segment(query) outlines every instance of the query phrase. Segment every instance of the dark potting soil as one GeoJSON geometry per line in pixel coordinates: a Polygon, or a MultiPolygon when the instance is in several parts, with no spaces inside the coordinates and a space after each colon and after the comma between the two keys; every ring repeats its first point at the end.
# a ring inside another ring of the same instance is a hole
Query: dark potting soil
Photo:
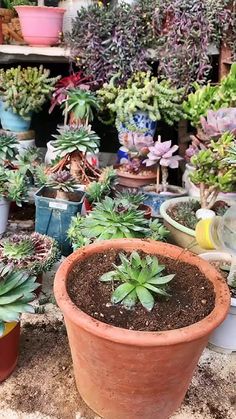
{"type": "MultiPolygon", "coordinates": [[[[79,191],[77,192],[68,192],[67,195],[67,200],[71,202],[80,202],[83,194],[83,193],[79,191]]],[[[56,199],[57,191],[58,190],[46,188],[45,189],[43,192],[42,196],[47,198],[56,199]]]]}
{"type": "Polygon", "coordinates": [[[165,274],[177,273],[170,284],[168,291],[172,297],[164,298],[157,298],[153,310],[149,313],[139,302],[132,310],[127,310],[120,304],[115,305],[111,304],[112,284],[99,281],[101,275],[113,269],[112,263],[120,264],[120,261],[117,250],[111,250],[105,253],[101,253],[91,256],[73,268],[68,279],[67,288],[68,293],[71,299],[77,307],[94,318],[111,325],[123,328],[144,331],[160,331],[176,329],[188,326],[199,321],[208,315],[214,309],[215,297],[213,286],[201,272],[198,268],[183,262],[178,261],[162,256],[158,257],[160,263],[166,266],[165,274]]]}
{"type": "MultiPolygon", "coordinates": [[[[186,227],[194,230],[199,220],[196,217],[196,212],[200,207],[200,203],[193,199],[188,201],[175,204],[171,206],[167,209],[167,214],[174,220],[180,224],[186,227]]],[[[223,216],[226,211],[229,207],[227,203],[223,201],[217,201],[211,209],[215,212],[217,216],[223,216]]]]}
{"type": "MultiPolygon", "coordinates": [[[[228,263],[216,260],[209,261],[219,272],[224,278],[227,282],[227,278],[229,274],[229,272],[222,269],[221,268],[225,266],[228,267],[229,264],[228,263]]],[[[230,291],[231,295],[232,298],[236,298],[236,288],[233,288],[229,286],[230,291]]]]}
{"type": "Polygon", "coordinates": [[[33,204],[23,203],[21,208],[15,205],[14,207],[11,207],[10,211],[9,220],[14,221],[18,221],[34,220],[35,218],[35,205],[33,204]]]}

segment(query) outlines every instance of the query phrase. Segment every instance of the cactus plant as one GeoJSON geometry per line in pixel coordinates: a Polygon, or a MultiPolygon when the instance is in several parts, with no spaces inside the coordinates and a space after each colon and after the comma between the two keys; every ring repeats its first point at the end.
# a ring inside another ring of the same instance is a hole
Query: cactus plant
{"type": "Polygon", "coordinates": [[[50,78],[50,71],[46,69],[45,70],[42,65],[39,68],[35,67],[29,67],[23,68],[19,66],[15,68],[5,69],[0,69],[0,84],[1,98],[5,109],[11,109],[14,113],[19,115],[25,119],[29,119],[32,112],[39,112],[46,101],[51,95],[54,90],[54,86],[56,82],[60,77],[50,78]]]}
{"type": "Polygon", "coordinates": [[[0,338],[4,334],[5,328],[6,323],[13,322],[19,322],[21,313],[34,313],[34,309],[30,302],[34,300],[35,296],[34,291],[38,288],[39,284],[37,284],[35,276],[28,272],[15,270],[11,268],[1,264],[0,267],[0,338]]]}
{"type": "Polygon", "coordinates": [[[125,308],[129,309],[133,308],[138,300],[147,311],[151,311],[155,302],[153,295],[157,294],[163,297],[170,297],[170,295],[167,291],[167,284],[174,278],[174,274],[163,276],[162,273],[165,269],[165,265],[160,265],[157,257],[148,255],[142,258],[137,251],[133,251],[129,257],[120,252],[119,256],[121,264],[117,266],[118,265],[113,264],[114,270],[106,273],[100,277],[100,281],[107,282],[119,281],[120,285],[113,291],[111,301],[114,304],[120,303],[125,306],[125,308]]]}
{"type": "Polygon", "coordinates": [[[13,267],[18,270],[26,270],[31,272],[31,274],[38,275],[51,269],[54,263],[58,260],[60,255],[56,241],[50,237],[39,234],[35,232],[30,235],[16,234],[8,238],[5,238],[0,241],[0,257],[1,263],[7,266],[13,267]]]}
{"type": "Polygon", "coordinates": [[[68,193],[73,192],[76,190],[76,182],[75,180],[68,171],[64,170],[59,172],[58,172],[51,175],[48,179],[45,186],[49,187],[56,190],[56,199],[63,199],[67,200],[68,198],[68,193]]]}
{"type": "Polygon", "coordinates": [[[1,134],[0,137],[0,162],[4,165],[7,161],[11,161],[10,162],[16,157],[17,153],[17,146],[18,142],[16,137],[12,134],[11,133],[7,134],[1,134]]]}

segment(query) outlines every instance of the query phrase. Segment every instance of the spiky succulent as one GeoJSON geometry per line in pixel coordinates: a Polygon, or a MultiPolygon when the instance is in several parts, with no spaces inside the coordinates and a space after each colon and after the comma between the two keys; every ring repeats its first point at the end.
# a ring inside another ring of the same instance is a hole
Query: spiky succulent
{"type": "Polygon", "coordinates": [[[39,284],[36,283],[36,277],[29,272],[14,270],[3,265],[1,265],[0,268],[0,338],[4,334],[5,328],[5,324],[9,322],[18,322],[20,319],[20,315],[25,312],[32,313],[34,312],[34,308],[29,303],[35,299],[34,291],[38,288],[39,284]]]}
{"type": "Polygon", "coordinates": [[[89,122],[93,121],[94,116],[93,114],[93,110],[99,110],[98,100],[96,96],[88,90],[76,88],[69,90],[66,102],[64,102],[66,105],[65,111],[69,112],[73,112],[75,120],[85,121],[89,122]]]}
{"type": "Polygon", "coordinates": [[[28,185],[26,176],[19,171],[11,170],[0,167],[0,197],[4,198],[10,201],[15,202],[19,206],[21,206],[23,201],[27,201],[28,195],[28,189],[27,185],[28,185]]]}
{"type": "Polygon", "coordinates": [[[216,111],[209,110],[206,117],[201,117],[200,121],[201,121],[202,128],[205,134],[210,138],[218,137],[222,135],[223,133],[227,132],[232,133],[236,137],[236,108],[222,108],[216,111]]]}
{"type": "Polygon", "coordinates": [[[18,142],[16,137],[12,134],[1,134],[0,137],[0,162],[11,161],[14,159],[17,153],[17,148],[18,142]]]}
{"type": "Polygon", "coordinates": [[[75,179],[71,175],[68,171],[64,170],[62,171],[61,171],[51,175],[48,179],[46,186],[58,190],[66,192],[71,192],[75,191],[76,183],[75,179]]]}
{"type": "Polygon", "coordinates": [[[33,174],[35,166],[36,167],[41,163],[42,159],[38,148],[33,146],[25,150],[23,154],[19,154],[17,157],[17,164],[19,168],[22,173],[27,173],[28,171],[33,174]]]}
{"type": "Polygon", "coordinates": [[[38,274],[50,270],[54,263],[58,260],[60,255],[59,252],[57,242],[52,238],[35,232],[30,235],[18,234],[2,240],[0,242],[0,262],[6,266],[20,270],[28,269],[27,270],[34,274],[38,274]]]}
{"type": "Polygon", "coordinates": [[[166,228],[158,219],[154,219],[156,220],[151,221],[149,226],[150,226],[151,235],[150,236],[151,239],[157,241],[166,241],[168,236],[170,232],[166,228]]]}
{"type": "Polygon", "coordinates": [[[143,203],[145,199],[145,197],[143,194],[139,193],[135,194],[130,192],[131,191],[122,191],[124,192],[120,192],[116,193],[116,199],[118,199],[122,205],[132,205],[136,207],[137,207],[143,203]]]}
{"type": "Polygon", "coordinates": [[[129,309],[135,306],[138,300],[146,310],[151,311],[155,305],[154,295],[158,295],[166,297],[170,297],[170,295],[167,291],[167,284],[174,278],[174,274],[162,276],[165,266],[159,264],[157,257],[148,255],[144,257],[141,257],[138,252],[134,251],[128,257],[122,253],[118,254],[122,263],[118,266],[113,263],[114,270],[106,273],[100,277],[100,281],[105,282],[109,282],[118,281],[122,283],[115,290],[112,294],[111,301],[115,304],[120,303],[129,309]]]}
{"type": "Polygon", "coordinates": [[[108,167],[104,169],[103,169],[97,182],[91,182],[87,187],[86,191],[87,197],[90,203],[94,203],[101,202],[105,197],[111,193],[111,188],[115,185],[116,181],[116,172],[112,167],[108,167]]]}
{"type": "Polygon", "coordinates": [[[47,166],[43,164],[41,164],[34,167],[33,173],[34,181],[35,185],[40,186],[40,187],[46,185],[48,181],[47,166]]]}
{"type": "Polygon", "coordinates": [[[67,236],[70,241],[72,245],[74,250],[90,244],[93,243],[91,239],[84,236],[81,230],[81,229],[84,225],[84,218],[83,216],[82,218],[80,214],[76,214],[78,215],[73,217],[72,216],[71,223],[67,232],[67,236]]]}
{"type": "Polygon", "coordinates": [[[98,136],[95,132],[91,130],[91,126],[86,126],[80,125],[82,126],[70,126],[60,127],[58,130],[59,134],[54,136],[56,139],[53,143],[54,148],[61,152],[61,157],[74,152],[83,152],[81,153],[93,152],[97,150],[100,144],[100,140],[98,136]]]}

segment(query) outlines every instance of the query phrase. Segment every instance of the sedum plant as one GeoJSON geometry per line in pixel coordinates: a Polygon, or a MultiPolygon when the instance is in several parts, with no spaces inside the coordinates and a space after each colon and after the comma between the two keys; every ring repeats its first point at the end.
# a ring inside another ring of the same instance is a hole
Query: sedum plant
{"type": "Polygon", "coordinates": [[[211,141],[208,149],[200,151],[199,153],[192,157],[191,162],[195,169],[193,173],[190,176],[191,181],[200,187],[200,193],[201,207],[210,209],[216,201],[219,192],[231,192],[235,190],[236,186],[236,167],[235,163],[228,160],[231,156],[231,151],[235,144],[234,135],[227,132],[221,136],[217,142],[211,141]]]}
{"type": "Polygon", "coordinates": [[[9,133],[10,134],[5,133],[0,135],[0,162],[3,164],[8,161],[12,161],[16,156],[18,152],[17,148],[18,142],[17,138],[13,134],[9,133]]]}
{"type": "Polygon", "coordinates": [[[36,277],[31,275],[31,273],[23,271],[15,270],[10,267],[9,268],[1,264],[0,269],[0,338],[4,334],[5,328],[6,323],[13,322],[19,322],[21,314],[26,313],[34,313],[34,308],[30,303],[34,300],[35,296],[34,291],[38,288],[39,284],[36,283],[36,277]]]}
{"type": "Polygon", "coordinates": [[[12,267],[18,270],[25,270],[29,271],[33,274],[37,275],[50,270],[55,262],[59,259],[60,254],[58,248],[57,242],[50,237],[35,232],[30,235],[18,234],[5,239],[5,238],[0,241],[0,257],[1,261],[5,266],[12,267]]]}
{"type": "Polygon", "coordinates": [[[167,291],[167,284],[174,278],[174,274],[162,276],[165,266],[159,264],[157,257],[148,255],[142,258],[137,251],[133,251],[129,257],[120,252],[119,256],[121,264],[117,266],[118,265],[113,264],[114,270],[106,273],[100,277],[100,281],[105,282],[113,282],[117,281],[121,282],[112,294],[111,301],[114,304],[121,303],[125,308],[130,309],[139,301],[146,310],[150,311],[153,309],[155,302],[154,296],[159,295],[163,297],[170,297],[170,295],[167,291]]]}
{"type": "Polygon", "coordinates": [[[77,88],[68,90],[67,100],[64,102],[65,106],[65,112],[71,112],[74,123],[78,125],[83,124],[88,125],[88,123],[93,121],[94,117],[94,113],[93,112],[99,109],[98,100],[97,98],[91,91],[77,88]]]}
{"type": "Polygon", "coordinates": [[[1,99],[3,102],[4,109],[10,109],[15,113],[26,119],[29,119],[32,112],[40,112],[45,102],[50,98],[52,93],[54,90],[54,85],[60,77],[50,78],[50,70],[44,69],[42,65],[39,67],[29,67],[23,68],[19,66],[15,68],[5,69],[0,69],[0,89],[1,99]]]}

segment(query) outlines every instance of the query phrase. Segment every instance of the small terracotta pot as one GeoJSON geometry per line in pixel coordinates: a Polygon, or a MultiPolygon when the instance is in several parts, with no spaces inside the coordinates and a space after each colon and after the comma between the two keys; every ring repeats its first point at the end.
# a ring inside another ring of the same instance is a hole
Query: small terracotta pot
{"type": "Polygon", "coordinates": [[[144,211],[145,214],[144,215],[146,219],[150,219],[151,217],[151,212],[152,212],[150,207],[149,206],[144,204],[140,204],[138,208],[139,210],[144,211]]]}
{"type": "Polygon", "coordinates": [[[120,171],[118,166],[117,171],[118,183],[123,186],[135,188],[138,188],[152,183],[155,182],[156,177],[155,173],[150,171],[150,174],[141,176],[142,175],[137,175],[126,172],[120,171]]]}
{"type": "MultiPolygon", "coordinates": [[[[10,332],[6,334],[2,337],[0,337],[0,382],[4,381],[12,373],[16,366],[17,362],[19,349],[20,327],[20,323],[16,323],[10,331],[10,332]]],[[[11,323],[7,326],[11,328],[11,323]]]]}
{"type": "Polygon", "coordinates": [[[83,399],[94,411],[104,418],[109,419],[166,419],[181,405],[199,359],[211,333],[225,318],[229,309],[230,299],[229,291],[225,282],[218,272],[210,264],[187,251],[171,245],[153,241],[134,239],[119,239],[98,242],[78,250],[68,257],[61,265],[56,275],[54,287],[56,300],[64,315],[72,356],[77,387],[83,399]],[[86,314],[73,304],[67,293],[67,285],[68,277],[72,269],[82,261],[94,254],[108,251],[112,249],[121,249],[125,251],[141,250],[147,253],[167,256],[175,260],[178,259],[198,267],[213,285],[215,292],[215,308],[206,318],[193,325],[177,330],[158,332],[148,332],[128,330],[112,326],[98,321],[86,314]]]}

